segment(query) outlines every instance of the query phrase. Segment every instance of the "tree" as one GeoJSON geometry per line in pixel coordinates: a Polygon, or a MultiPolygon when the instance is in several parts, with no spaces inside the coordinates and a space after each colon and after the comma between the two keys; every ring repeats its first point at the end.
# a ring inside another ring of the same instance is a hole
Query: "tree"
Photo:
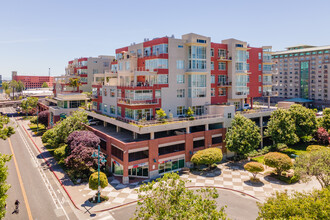
{"type": "Polygon", "coordinates": [[[42,88],[49,88],[48,84],[45,82],[42,84],[42,88]]]}
{"type": "Polygon", "coordinates": [[[309,109],[299,104],[295,104],[291,106],[289,110],[291,114],[291,116],[295,124],[296,130],[296,134],[300,140],[304,137],[311,136],[315,133],[315,132],[317,128],[317,124],[315,112],[311,109],[309,109]]]}
{"type": "MultiPolygon", "coordinates": [[[[98,190],[98,172],[95,172],[91,174],[89,178],[89,188],[93,190],[98,190]]],[[[100,172],[100,186],[102,189],[108,186],[108,180],[106,174],[102,172],[100,172]]]]}
{"type": "Polygon", "coordinates": [[[159,121],[164,121],[166,116],[167,116],[164,110],[162,109],[160,109],[156,111],[156,114],[159,121]]]}
{"type": "Polygon", "coordinates": [[[192,107],[188,107],[188,108],[186,113],[187,117],[192,117],[194,115],[194,111],[190,108],[192,107]]]}
{"type": "Polygon", "coordinates": [[[282,172],[285,171],[289,170],[293,165],[293,164],[289,156],[285,154],[277,152],[270,152],[265,155],[264,158],[265,165],[275,168],[275,173],[276,171],[277,175],[281,176],[282,172]]]}
{"type": "Polygon", "coordinates": [[[23,112],[27,113],[32,114],[35,112],[36,112],[36,108],[38,103],[38,98],[36,97],[27,97],[26,99],[21,102],[21,107],[23,111],[23,112]]]}
{"type": "Polygon", "coordinates": [[[319,127],[321,128],[318,128],[316,135],[316,138],[319,144],[329,145],[327,144],[329,144],[330,136],[326,129],[323,128],[323,127],[319,127]]]}
{"type": "Polygon", "coordinates": [[[226,134],[226,140],[225,138],[226,146],[230,151],[236,152],[239,155],[245,155],[250,152],[258,148],[261,140],[260,130],[258,126],[251,120],[245,117],[240,114],[236,114],[233,120],[232,121],[231,127],[226,134]]]}
{"type": "Polygon", "coordinates": [[[3,90],[5,91],[10,88],[10,86],[8,82],[3,82],[2,85],[3,90]]]}
{"type": "Polygon", "coordinates": [[[177,173],[167,173],[161,178],[157,179],[157,181],[150,182],[141,186],[138,190],[139,194],[139,199],[138,206],[135,212],[134,219],[226,219],[226,215],[224,211],[224,207],[218,208],[215,199],[219,197],[217,190],[213,188],[203,188],[195,191],[185,188],[186,181],[182,180],[177,173]]]}
{"type": "Polygon", "coordinates": [[[308,153],[303,154],[296,158],[294,166],[294,170],[296,175],[300,176],[303,181],[309,181],[312,176],[316,177],[322,187],[325,187],[330,186],[330,150],[326,148],[323,149],[315,150],[308,153]]]}
{"type": "Polygon", "coordinates": [[[17,87],[16,88],[17,92],[21,92],[25,89],[25,85],[24,84],[20,79],[17,83],[17,87]]]}
{"type": "Polygon", "coordinates": [[[10,88],[11,86],[12,92],[13,94],[12,99],[14,99],[15,90],[17,89],[18,85],[17,81],[16,80],[12,80],[10,83],[10,88]]]}
{"type": "Polygon", "coordinates": [[[69,81],[69,86],[74,88],[74,90],[80,86],[81,86],[80,79],[78,78],[70,78],[69,81]]]}
{"type": "Polygon", "coordinates": [[[275,196],[267,198],[266,202],[262,203],[258,202],[257,204],[259,208],[259,215],[257,219],[314,219],[323,220],[330,219],[330,208],[329,204],[330,198],[330,189],[325,188],[321,190],[314,190],[311,192],[300,192],[288,193],[287,191],[283,192],[276,192],[275,196]]]}
{"type": "Polygon", "coordinates": [[[250,162],[244,165],[244,169],[251,173],[252,173],[254,181],[255,180],[257,179],[256,177],[259,172],[263,172],[264,171],[264,167],[261,163],[255,162],[250,162]]]}
{"type": "Polygon", "coordinates": [[[50,114],[48,110],[44,111],[43,111],[38,114],[38,122],[42,124],[46,127],[48,127],[49,115],[50,114]]]}
{"type": "Polygon", "coordinates": [[[0,114],[0,139],[4,139],[4,140],[11,136],[11,135],[15,133],[14,128],[10,126],[6,126],[9,122],[10,121],[8,117],[6,116],[1,116],[0,114]]]}
{"type": "Polygon", "coordinates": [[[208,165],[209,169],[213,163],[221,162],[223,157],[222,152],[220,148],[208,148],[203,150],[198,151],[192,156],[191,161],[192,162],[197,165],[208,165]]]}
{"type": "Polygon", "coordinates": [[[3,219],[6,213],[6,200],[8,196],[7,194],[6,194],[10,187],[10,185],[6,182],[8,174],[8,168],[5,164],[11,160],[11,156],[3,154],[0,153],[0,219],[3,219]]]}
{"type": "Polygon", "coordinates": [[[91,131],[77,130],[79,131],[75,131],[70,134],[67,139],[67,144],[71,147],[69,148],[73,149],[78,146],[78,145],[83,144],[87,147],[91,147],[96,148],[100,143],[100,138],[92,132],[91,131]]]}
{"type": "Polygon", "coordinates": [[[295,132],[296,132],[295,122],[291,115],[289,111],[284,109],[276,109],[271,115],[270,119],[268,123],[268,127],[265,133],[268,136],[270,136],[274,143],[274,145],[277,145],[278,143],[293,144],[299,141],[299,139],[295,132]]]}
{"type": "Polygon", "coordinates": [[[328,131],[330,130],[330,108],[325,108],[323,111],[323,116],[324,117],[320,118],[319,124],[321,128],[322,127],[328,131]]]}
{"type": "Polygon", "coordinates": [[[76,111],[72,113],[72,115],[63,120],[56,123],[53,128],[44,133],[41,140],[45,141],[54,148],[57,148],[60,144],[65,143],[66,143],[67,139],[68,136],[73,132],[79,130],[84,130],[85,128],[84,123],[85,125],[88,121],[86,112],[80,111],[76,111]]]}

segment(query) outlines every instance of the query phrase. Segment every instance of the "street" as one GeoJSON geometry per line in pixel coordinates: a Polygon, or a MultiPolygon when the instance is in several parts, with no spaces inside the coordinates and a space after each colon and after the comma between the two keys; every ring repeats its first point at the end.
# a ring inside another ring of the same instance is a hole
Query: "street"
{"type": "MultiPolygon", "coordinates": [[[[38,153],[23,130],[19,125],[15,118],[11,118],[11,124],[15,129],[16,133],[6,140],[0,140],[1,153],[11,155],[13,155],[12,159],[8,164],[8,171],[9,173],[7,181],[11,186],[8,192],[7,207],[7,211],[5,219],[78,219],[74,213],[73,209],[74,209],[57,181],[41,157],[38,156],[38,153]],[[14,211],[16,199],[20,201],[19,210],[19,214],[11,213],[14,211]]],[[[0,109],[4,113],[14,113],[14,109],[12,108],[0,109]]]]}

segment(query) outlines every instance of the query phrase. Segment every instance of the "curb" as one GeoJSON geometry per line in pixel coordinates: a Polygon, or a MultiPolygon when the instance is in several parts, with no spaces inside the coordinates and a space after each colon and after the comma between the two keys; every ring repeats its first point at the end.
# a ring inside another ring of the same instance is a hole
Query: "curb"
{"type": "Polygon", "coordinates": [[[74,206],[75,206],[75,208],[81,211],[81,210],[76,204],[73,200],[71,196],[67,190],[62,182],[54,171],[46,158],[44,157],[42,152],[35,142],[32,138],[31,136],[24,126],[24,125],[22,126],[25,131],[32,142],[35,146],[42,157],[46,163],[49,168],[55,176],[58,181],[64,190],[74,206]]]}

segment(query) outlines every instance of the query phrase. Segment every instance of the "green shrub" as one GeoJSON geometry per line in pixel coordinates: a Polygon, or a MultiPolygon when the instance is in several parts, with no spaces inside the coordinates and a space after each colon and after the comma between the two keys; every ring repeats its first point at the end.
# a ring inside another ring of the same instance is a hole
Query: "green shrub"
{"type": "Polygon", "coordinates": [[[275,147],[275,149],[280,150],[282,150],[288,147],[286,144],[282,143],[278,143],[275,147]]]}
{"type": "Polygon", "coordinates": [[[68,145],[64,144],[62,145],[54,151],[54,156],[56,160],[57,160],[59,164],[63,165],[64,164],[64,160],[67,156],[66,152],[67,152],[66,150],[67,146],[68,145]]]}
{"type": "Polygon", "coordinates": [[[221,161],[223,157],[222,152],[222,150],[218,148],[206,148],[208,149],[201,150],[196,153],[192,156],[191,160],[194,164],[201,165],[208,165],[209,167],[213,164],[221,161]]]}
{"type": "Polygon", "coordinates": [[[39,118],[37,116],[33,116],[30,120],[31,123],[33,124],[37,124],[37,120],[39,118]]]}
{"type": "Polygon", "coordinates": [[[42,135],[42,139],[41,137],[43,143],[45,144],[47,143],[51,145],[50,141],[51,142],[53,141],[55,137],[54,130],[52,129],[48,130],[42,135]]]}
{"type": "MultiPolygon", "coordinates": [[[[93,190],[97,190],[98,188],[98,172],[95,172],[91,174],[89,180],[89,188],[93,190]]],[[[100,172],[100,184],[101,188],[104,188],[108,186],[108,180],[106,175],[104,174],[106,173],[100,172]]]]}
{"type": "Polygon", "coordinates": [[[293,164],[289,156],[285,154],[276,152],[271,152],[267,154],[264,156],[265,165],[275,168],[275,172],[280,176],[284,170],[285,171],[286,171],[290,169],[293,165],[293,164]]]}
{"type": "Polygon", "coordinates": [[[252,173],[254,179],[256,179],[256,177],[259,172],[263,172],[264,171],[264,167],[261,163],[255,162],[250,162],[244,165],[244,169],[251,173],[252,173]]]}
{"type": "Polygon", "coordinates": [[[307,151],[309,152],[319,150],[326,149],[326,147],[325,146],[317,145],[311,145],[307,147],[306,150],[307,151]]]}
{"type": "Polygon", "coordinates": [[[296,175],[295,175],[291,177],[279,176],[279,180],[283,181],[289,184],[291,184],[295,183],[299,181],[300,177],[296,175]]]}

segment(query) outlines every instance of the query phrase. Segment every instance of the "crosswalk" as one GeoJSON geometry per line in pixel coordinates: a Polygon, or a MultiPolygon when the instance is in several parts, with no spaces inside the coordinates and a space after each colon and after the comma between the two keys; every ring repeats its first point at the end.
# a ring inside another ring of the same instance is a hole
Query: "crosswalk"
{"type": "Polygon", "coordinates": [[[4,113],[2,114],[16,113],[15,109],[12,107],[7,107],[3,108],[0,108],[0,112],[4,113]]]}

